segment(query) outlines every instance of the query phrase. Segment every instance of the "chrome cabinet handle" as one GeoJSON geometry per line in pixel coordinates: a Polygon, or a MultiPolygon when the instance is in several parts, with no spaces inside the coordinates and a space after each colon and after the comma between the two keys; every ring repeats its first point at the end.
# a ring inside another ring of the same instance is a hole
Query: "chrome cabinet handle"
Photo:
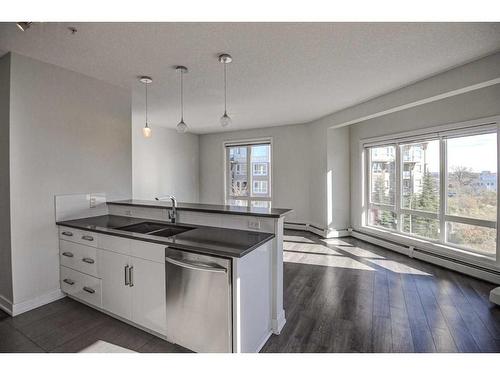
{"type": "Polygon", "coordinates": [[[95,240],[94,239],[92,236],[87,235],[83,235],[81,238],[84,240],[91,241],[95,240]]]}
{"type": "Polygon", "coordinates": [[[71,237],[72,235],[73,237],[73,233],[68,231],[63,231],[61,234],[65,236],[71,237]]]}
{"type": "Polygon", "coordinates": [[[124,279],[125,277],[125,284],[126,286],[130,285],[130,282],[129,267],[127,264],[124,268],[125,275],[124,279]]]}
{"type": "Polygon", "coordinates": [[[72,280],[67,278],[62,281],[70,285],[74,285],[76,283],[72,280]]]}
{"type": "Polygon", "coordinates": [[[134,267],[133,266],[129,268],[129,286],[132,287],[134,286],[133,277],[133,271],[134,267]]]}
{"type": "Polygon", "coordinates": [[[83,258],[82,261],[89,264],[93,264],[95,261],[91,258],[83,258]]]}
{"type": "Polygon", "coordinates": [[[223,267],[219,266],[214,267],[214,266],[191,262],[183,260],[183,261],[178,260],[168,257],[165,258],[166,262],[167,262],[177,266],[193,270],[220,273],[227,273],[227,269],[223,267]]]}
{"type": "Polygon", "coordinates": [[[74,257],[74,254],[70,252],[63,252],[62,254],[63,256],[70,257],[70,258],[74,257]]]}
{"type": "Polygon", "coordinates": [[[89,287],[85,286],[84,288],[83,286],[83,290],[91,294],[95,293],[95,290],[89,287]]]}

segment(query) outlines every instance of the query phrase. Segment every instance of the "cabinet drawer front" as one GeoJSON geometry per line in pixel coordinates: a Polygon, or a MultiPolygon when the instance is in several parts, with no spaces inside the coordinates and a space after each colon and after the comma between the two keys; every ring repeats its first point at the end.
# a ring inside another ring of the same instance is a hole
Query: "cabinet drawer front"
{"type": "Polygon", "coordinates": [[[66,293],[82,300],[90,304],[100,308],[102,307],[102,301],[101,280],[66,267],[62,266],[60,268],[60,275],[61,289],[66,293]]]}
{"type": "Polygon", "coordinates": [[[130,255],[130,251],[131,245],[132,240],[125,238],[116,236],[106,235],[100,235],[99,248],[102,249],[108,250],[125,255],[130,255]]]}
{"type": "Polygon", "coordinates": [[[98,238],[98,234],[94,232],[78,230],[73,228],[65,227],[60,226],[59,229],[59,237],[60,239],[93,247],[97,247],[98,238]]]}
{"type": "Polygon", "coordinates": [[[60,256],[60,262],[62,266],[65,266],[92,276],[99,277],[98,272],[98,261],[96,252],[96,248],[75,243],[64,240],[59,240],[60,256]]]}
{"type": "Polygon", "coordinates": [[[155,262],[165,264],[165,251],[166,245],[145,242],[143,241],[131,241],[131,245],[130,254],[131,256],[152,261],[155,262]]]}

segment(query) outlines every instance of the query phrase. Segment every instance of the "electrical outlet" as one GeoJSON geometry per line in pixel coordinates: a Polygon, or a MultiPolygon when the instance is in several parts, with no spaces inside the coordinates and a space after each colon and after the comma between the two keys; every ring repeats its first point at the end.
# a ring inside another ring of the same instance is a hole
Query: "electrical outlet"
{"type": "Polygon", "coordinates": [[[261,225],[260,226],[260,221],[256,220],[249,220],[248,223],[248,228],[253,229],[260,229],[261,225]]]}
{"type": "Polygon", "coordinates": [[[96,207],[96,197],[94,196],[90,196],[89,204],[90,208],[92,208],[96,207]]]}
{"type": "Polygon", "coordinates": [[[131,216],[131,210],[125,210],[125,215],[127,216],[131,216]]]}

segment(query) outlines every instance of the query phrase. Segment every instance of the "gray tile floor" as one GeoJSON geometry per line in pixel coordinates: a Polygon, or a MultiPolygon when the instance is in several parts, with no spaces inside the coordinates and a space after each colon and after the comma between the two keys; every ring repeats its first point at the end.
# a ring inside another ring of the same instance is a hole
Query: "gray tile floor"
{"type": "MultiPolygon", "coordinates": [[[[500,352],[500,308],[488,302],[488,294],[494,285],[404,256],[352,238],[325,240],[306,232],[286,231],[284,247],[284,300],[287,322],[280,336],[271,336],[261,352],[500,352]]],[[[68,298],[65,298],[12,318],[0,310],[0,352],[79,352],[98,342],[104,342],[138,352],[187,352],[184,348],[167,342],[68,298]]]]}

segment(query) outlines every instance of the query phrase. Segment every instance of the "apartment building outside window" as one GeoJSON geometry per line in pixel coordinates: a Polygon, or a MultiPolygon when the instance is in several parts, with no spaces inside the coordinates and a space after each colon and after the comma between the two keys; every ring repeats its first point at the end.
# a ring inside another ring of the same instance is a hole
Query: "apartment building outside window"
{"type": "Polygon", "coordinates": [[[253,142],[236,142],[226,143],[225,148],[226,181],[225,188],[226,192],[226,204],[258,207],[270,207],[271,201],[271,140],[260,140],[253,142]]]}
{"type": "Polygon", "coordinates": [[[497,124],[488,124],[456,130],[451,130],[384,141],[379,140],[373,144],[364,145],[367,167],[365,172],[367,209],[365,222],[368,227],[376,227],[441,244],[454,248],[493,257],[497,254],[497,195],[498,165],[497,124]]]}

